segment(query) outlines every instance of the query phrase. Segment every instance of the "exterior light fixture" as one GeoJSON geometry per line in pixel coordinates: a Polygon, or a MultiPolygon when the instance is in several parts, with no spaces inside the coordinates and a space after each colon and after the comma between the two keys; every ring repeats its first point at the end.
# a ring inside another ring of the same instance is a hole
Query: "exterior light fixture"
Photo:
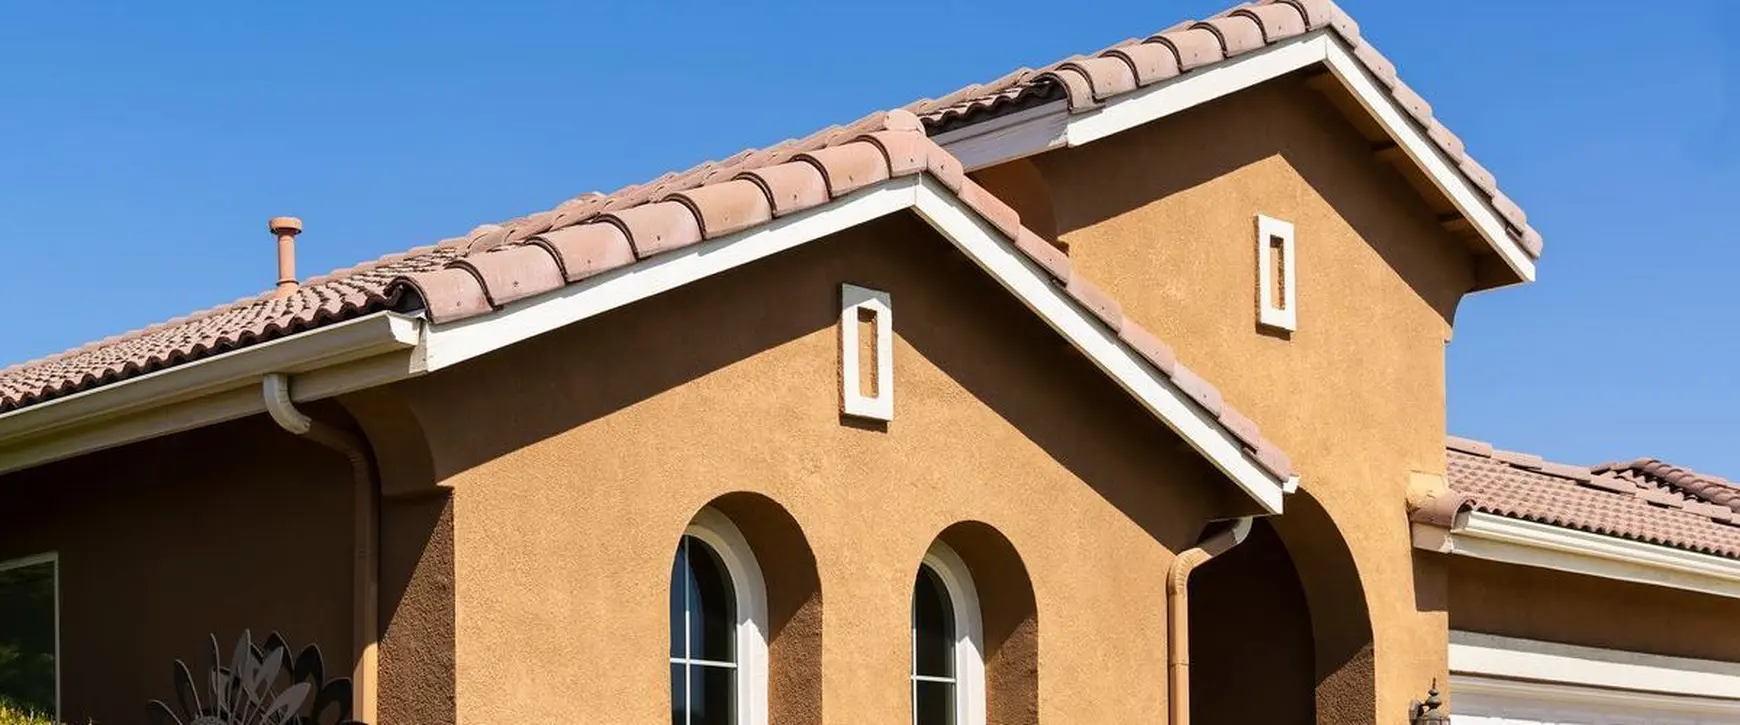
{"type": "Polygon", "coordinates": [[[1434,679],[1427,698],[1424,702],[1415,700],[1410,704],[1409,713],[1409,725],[1448,725],[1452,720],[1445,709],[1434,679]]]}

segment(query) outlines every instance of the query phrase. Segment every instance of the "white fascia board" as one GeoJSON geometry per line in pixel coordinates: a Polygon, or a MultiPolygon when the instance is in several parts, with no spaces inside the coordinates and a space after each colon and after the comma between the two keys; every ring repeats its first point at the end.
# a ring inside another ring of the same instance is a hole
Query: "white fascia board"
{"type": "Polygon", "coordinates": [[[1534,281],[1536,274],[1534,261],[1509,234],[1486,196],[1477,190],[1443,152],[1417,126],[1345,46],[1337,41],[1326,44],[1326,63],[1333,74],[1436,186],[1513,271],[1525,281],[1534,281]]]}
{"type": "Polygon", "coordinates": [[[1328,47],[1333,44],[1326,30],[1319,30],[1251,52],[1237,58],[1186,73],[1114,99],[1096,110],[1076,115],[1068,124],[1067,145],[1075,147],[1134,128],[1237,92],[1275,78],[1324,61],[1328,47]]]}
{"type": "Polygon", "coordinates": [[[756,228],[658,256],[509,305],[493,313],[444,325],[431,325],[420,352],[420,364],[429,371],[442,369],[523,340],[728,270],[913,206],[919,174],[895,179],[853,193],[835,202],[782,218],[756,228]]]}
{"type": "Polygon", "coordinates": [[[1037,154],[1050,149],[1065,146],[1070,116],[1066,100],[1058,100],[1032,108],[939,134],[931,139],[951,153],[970,171],[1037,154]]]}
{"type": "Polygon", "coordinates": [[[1075,303],[1052,280],[1009,241],[940,184],[926,177],[919,189],[917,211],[927,221],[1144,406],[1262,506],[1270,514],[1281,514],[1287,481],[1273,477],[1244,454],[1242,444],[1190,400],[1188,396],[1129,349],[1112,332],[1075,303]]]}
{"type": "MultiPolygon", "coordinates": [[[[1456,696],[1472,691],[1519,696],[1517,681],[1683,696],[1725,698],[1730,712],[1740,712],[1740,663],[1674,657],[1507,637],[1464,631],[1450,631],[1448,665],[1452,674],[1477,676],[1465,686],[1460,678],[1453,683],[1456,696]]],[[[1590,694],[1564,690],[1559,697],[1586,699],[1590,694]]]]}
{"type": "Polygon", "coordinates": [[[1501,258],[1523,281],[1535,280],[1535,262],[1509,234],[1487,199],[1413,122],[1345,46],[1327,30],[1318,30],[1112,99],[1097,109],[1073,115],[1061,101],[985,122],[939,134],[934,139],[961,159],[969,171],[1041,153],[1054,148],[1080,146],[1157,120],[1313,65],[1323,64],[1446,196],[1501,258]]]}
{"type": "Polygon", "coordinates": [[[258,387],[261,376],[270,373],[297,374],[296,400],[304,402],[413,376],[411,352],[420,340],[422,321],[416,317],[385,311],[159,371],[0,415],[0,474],[99,450],[250,415],[265,410],[258,387]]]}
{"type": "Polygon", "coordinates": [[[764,226],[664,255],[515,303],[498,312],[446,325],[428,326],[418,362],[427,372],[442,369],[538,335],[801,245],[896,212],[911,208],[1075,346],[1270,513],[1280,513],[1285,490],[1296,482],[1276,479],[1245,455],[1241,443],[1081,308],[1042,271],[945,187],[923,173],[883,182],[821,207],[786,217],[764,226]]]}
{"type": "Polygon", "coordinates": [[[1623,581],[1673,588],[1740,599],[1740,560],[1473,511],[1464,527],[1450,531],[1415,525],[1414,544],[1417,548],[1511,564],[1543,568],[1623,581]]]}

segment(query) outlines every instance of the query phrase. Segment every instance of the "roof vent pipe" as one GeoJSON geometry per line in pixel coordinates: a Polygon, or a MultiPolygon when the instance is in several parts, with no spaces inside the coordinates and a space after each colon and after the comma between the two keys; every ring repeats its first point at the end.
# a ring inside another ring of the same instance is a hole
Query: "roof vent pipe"
{"type": "Polygon", "coordinates": [[[278,279],[276,285],[275,297],[280,298],[286,297],[295,292],[298,287],[295,269],[295,237],[303,231],[302,222],[298,217],[273,217],[269,222],[269,229],[277,238],[278,279]]]}

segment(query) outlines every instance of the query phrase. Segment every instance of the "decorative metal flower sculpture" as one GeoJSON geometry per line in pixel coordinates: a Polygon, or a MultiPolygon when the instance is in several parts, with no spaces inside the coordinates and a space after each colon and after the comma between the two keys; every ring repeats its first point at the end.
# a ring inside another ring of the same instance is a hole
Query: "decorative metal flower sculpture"
{"type": "Polygon", "coordinates": [[[243,631],[227,667],[221,662],[216,637],[210,638],[208,688],[204,695],[189,669],[181,660],[175,661],[173,671],[176,709],[156,699],[147,704],[147,717],[151,725],[365,725],[350,718],[351,681],[347,678],[324,679],[324,667],[318,646],[309,645],[291,662],[287,645],[280,635],[272,632],[262,647],[254,645],[249,632],[243,631]]]}

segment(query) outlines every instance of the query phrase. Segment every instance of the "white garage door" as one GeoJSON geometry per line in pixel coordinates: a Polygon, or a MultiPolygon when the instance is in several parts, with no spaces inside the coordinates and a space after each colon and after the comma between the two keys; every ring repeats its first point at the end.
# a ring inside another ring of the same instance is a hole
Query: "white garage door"
{"type": "MultiPolygon", "coordinates": [[[[1454,698],[1453,723],[1462,725],[1740,725],[1740,702],[1665,696],[1653,694],[1590,690],[1579,688],[1544,687],[1538,683],[1528,683],[1529,695],[1495,695],[1477,691],[1459,694],[1454,698]]],[[[1462,678],[1455,678],[1452,686],[1460,688],[1469,684],[1462,678]]]]}
{"type": "Polygon", "coordinates": [[[1740,725],[1740,664],[1659,656],[1453,631],[1450,638],[1451,697],[1452,721],[1458,725],[1740,725]]]}

